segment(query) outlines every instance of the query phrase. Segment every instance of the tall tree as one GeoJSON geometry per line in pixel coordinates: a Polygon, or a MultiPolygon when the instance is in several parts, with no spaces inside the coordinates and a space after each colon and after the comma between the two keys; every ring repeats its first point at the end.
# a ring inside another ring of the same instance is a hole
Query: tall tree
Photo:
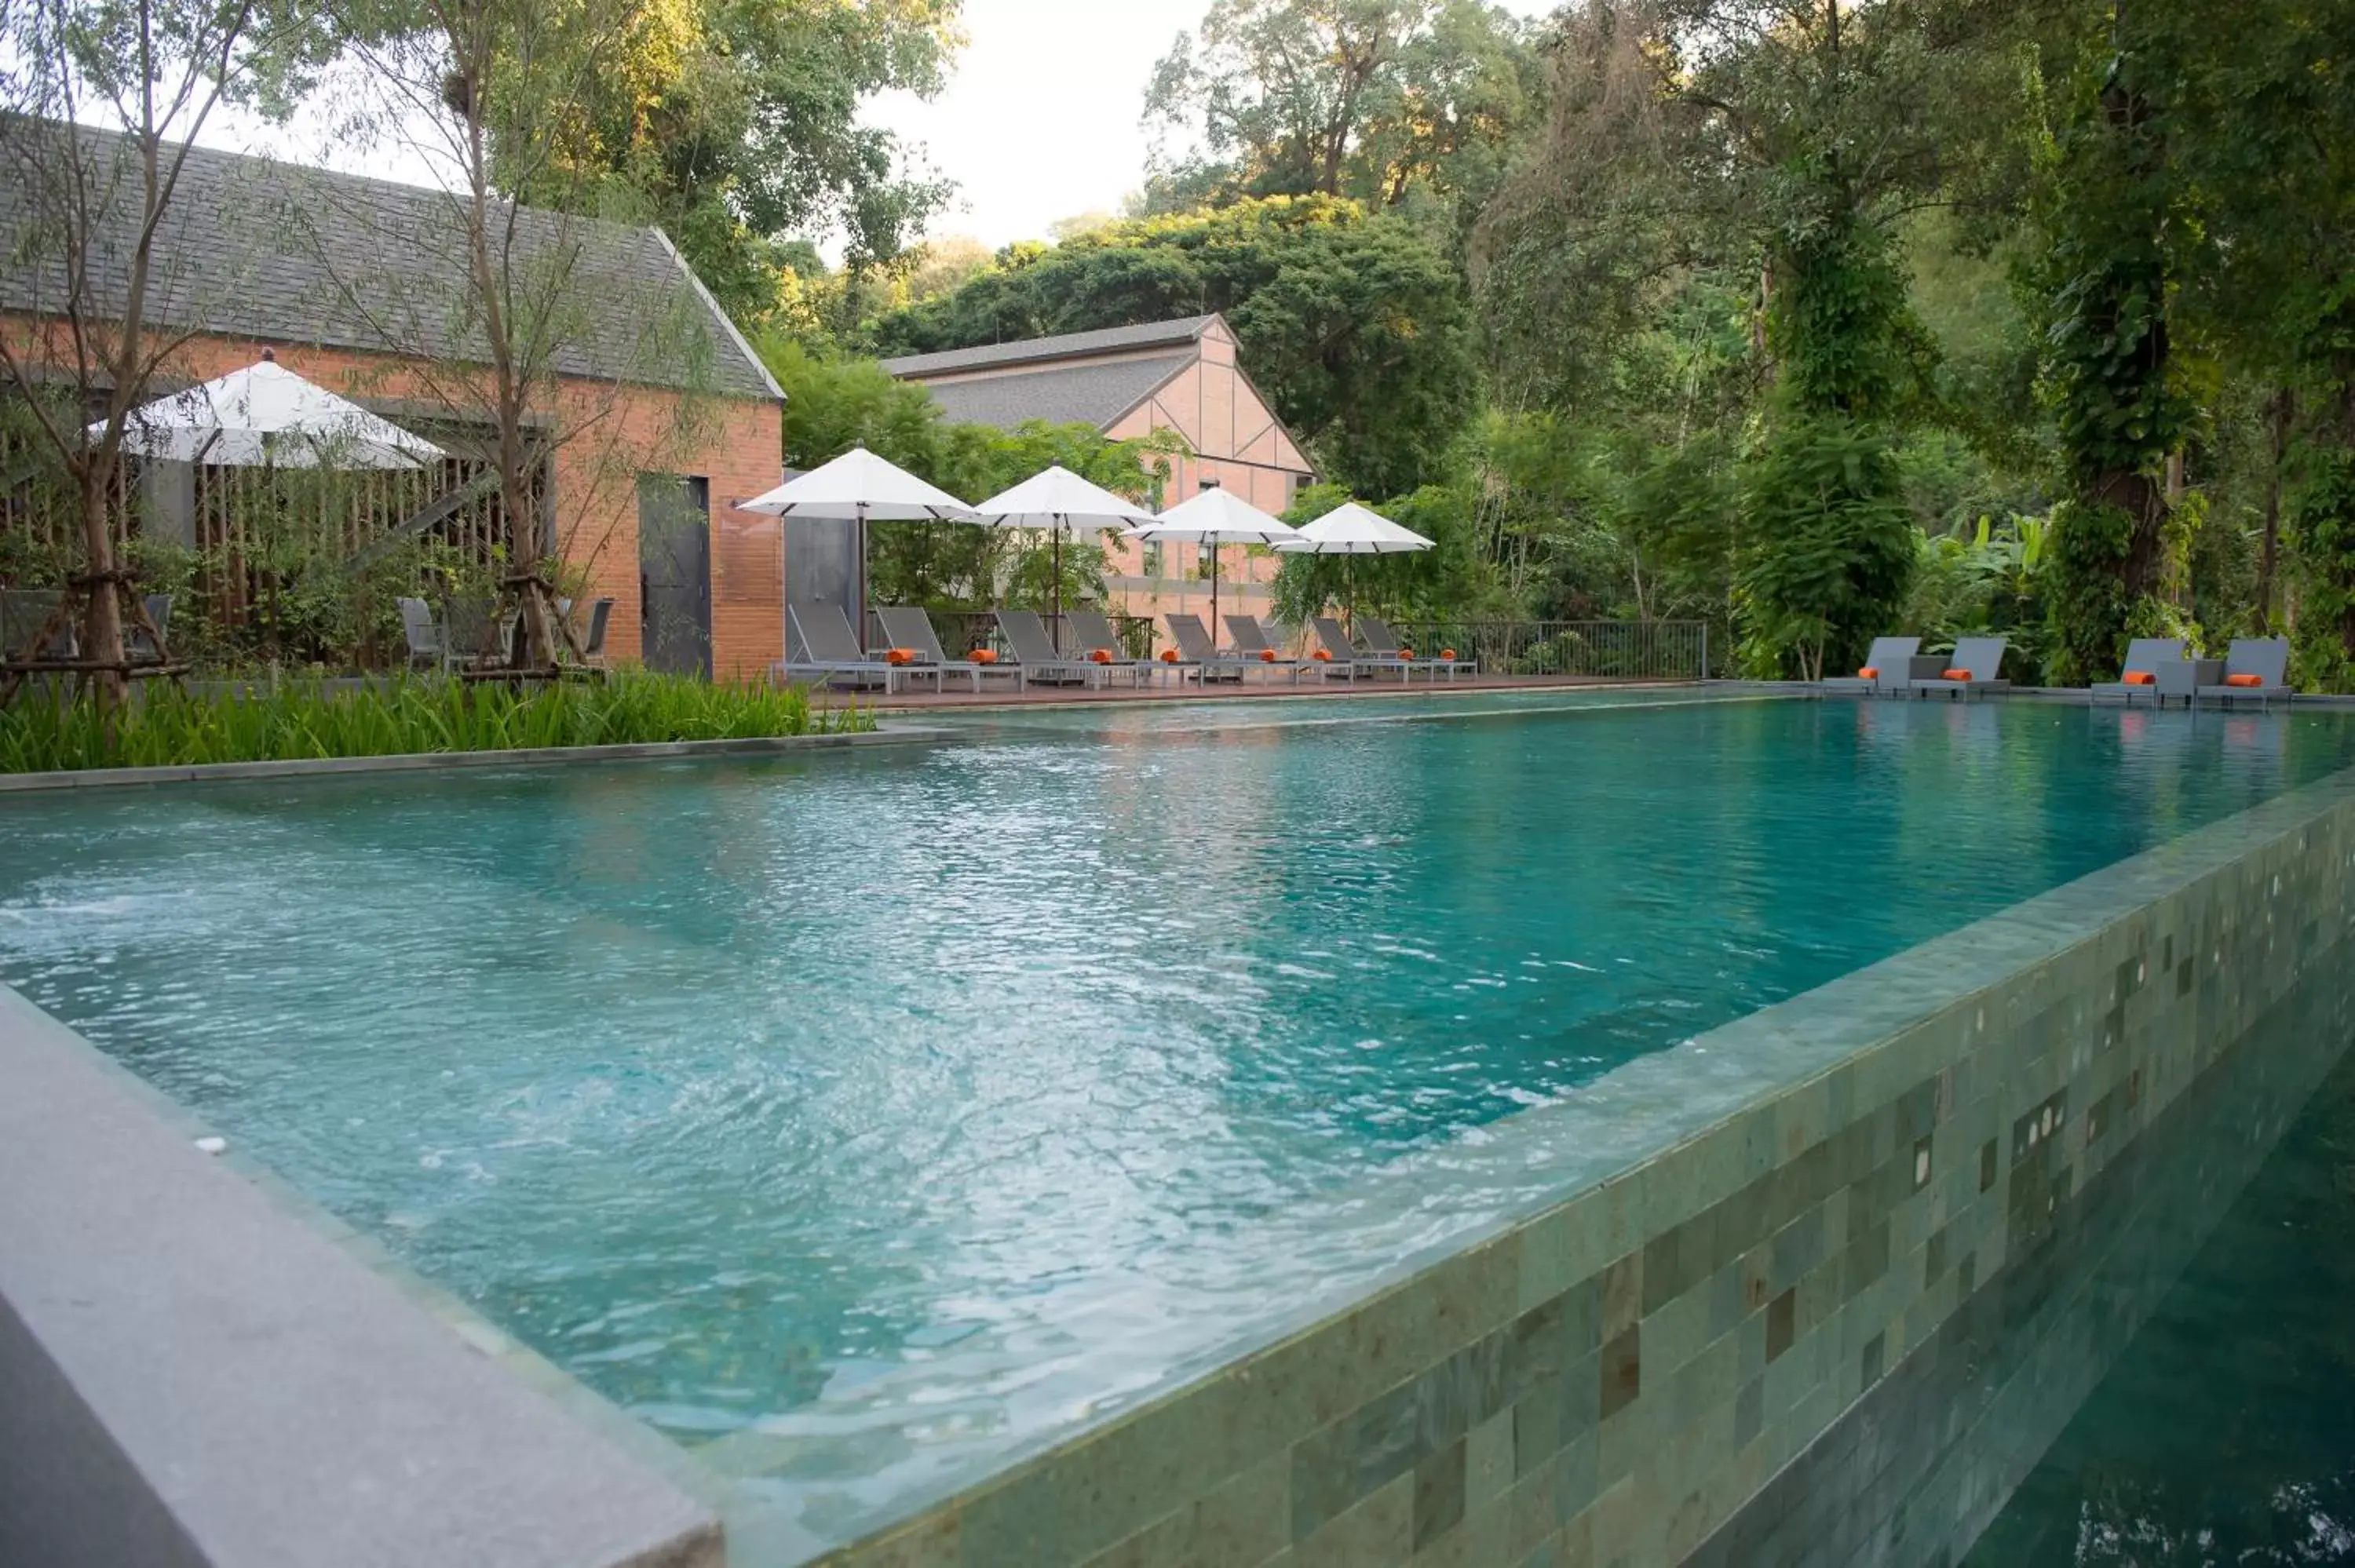
{"type": "Polygon", "coordinates": [[[2060,56],[2056,123],[2041,155],[2036,209],[2043,247],[2032,273],[2046,347],[2045,375],[2071,494],[2055,514],[2052,606],[2059,640],[2061,680],[2095,679],[2114,667],[2129,630],[2141,624],[2157,630],[2169,611],[2156,598],[2166,566],[2166,526],[2171,510],[2165,472],[2169,456],[2179,452],[2195,411],[2181,385],[2170,316],[2188,191],[2168,145],[2174,104],[2167,99],[2182,59],[2166,0],[2148,5],[2106,5],[2083,16],[2073,51],[2060,56]]]}
{"type": "Polygon", "coordinates": [[[16,270],[28,320],[0,334],[0,365],[27,410],[43,456],[71,497],[80,527],[81,564],[72,584],[85,609],[82,656],[104,701],[123,691],[125,614],[142,619],[117,547],[119,487],[131,418],[204,320],[203,305],[170,257],[190,218],[176,203],[189,145],[224,101],[245,100],[281,112],[303,73],[327,51],[314,16],[253,0],[19,0],[0,12],[0,182],[5,182],[5,264],[16,270]],[[123,135],[89,134],[79,127],[91,122],[120,127],[123,135]]]}
{"type": "Polygon", "coordinates": [[[1146,195],[1150,210],[1171,211],[1251,196],[1324,195],[1389,207],[1421,193],[1476,205],[1493,186],[1517,140],[1533,119],[1543,78],[1525,26],[1483,0],[1214,0],[1196,34],[1182,36],[1157,67],[1148,92],[1145,121],[1158,133],[1146,195]]]}
{"type": "Polygon", "coordinates": [[[960,44],[957,0],[650,0],[627,35],[602,63],[581,156],[638,192],[730,314],[747,323],[765,319],[778,304],[783,260],[778,241],[831,230],[842,236],[852,265],[892,259],[915,239],[949,196],[948,184],[914,167],[892,132],[862,122],[862,110],[880,91],[937,92],[960,44]]]}

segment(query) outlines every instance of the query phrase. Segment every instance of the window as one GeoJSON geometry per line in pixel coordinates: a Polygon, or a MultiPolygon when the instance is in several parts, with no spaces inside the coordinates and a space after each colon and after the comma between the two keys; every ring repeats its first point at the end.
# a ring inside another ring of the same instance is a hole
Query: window
{"type": "Polygon", "coordinates": [[[1162,542],[1156,540],[1143,542],[1141,548],[1140,574],[1148,578],[1159,578],[1164,573],[1164,550],[1162,542]]]}

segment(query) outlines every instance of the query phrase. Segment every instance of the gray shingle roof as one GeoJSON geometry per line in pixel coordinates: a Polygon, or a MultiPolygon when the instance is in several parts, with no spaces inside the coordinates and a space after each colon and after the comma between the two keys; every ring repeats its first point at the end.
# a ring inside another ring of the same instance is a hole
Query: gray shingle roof
{"type": "MultiPolygon", "coordinates": [[[[487,350],[466,281],[462,203],[447,192],[203,149],[191,152],[158,238],[150,318],[183,330],[442,360],[486,362],[487,350]]],[[[513,260],[520,276],[562,281],[546,318],[557,341],[548,363],[559,374],[773,399],[783,394],[659,229],[526,208],[517,211],[513,260]]],[[[30,233],[46,204],[28,195],[26,156],[13,144],[0,151],[0,310],[57,314],[67,291],[58,249],[30,233]]],[[[101,181],[125,179],[92,248],[92,291],[101,313],[119,313],[126,289],[139,207],[126,138],[84,130],[83,166],[101,181]]],[[[11,143],[27,134],[22,123],[5,132],[11,143]]]]}
{"type": "Polygon", "coordinates": [[[1178,355],[1100,365],[1052,366],[927,387],[948,419],[1011,429],[1032,418],[1056,424],[1077,422],[1102,429],[1113,423],[1193,362],[1191,355],[1178,355]]]}
{"type": "Polygon", "coordinates": [[[923,379],[931,376],[959,371],[1140,349],[1192,345],[1217,316],[1202,315],[1170,321],[1052,336],[883,360],[883,368],[901,379],[923,379]]]}

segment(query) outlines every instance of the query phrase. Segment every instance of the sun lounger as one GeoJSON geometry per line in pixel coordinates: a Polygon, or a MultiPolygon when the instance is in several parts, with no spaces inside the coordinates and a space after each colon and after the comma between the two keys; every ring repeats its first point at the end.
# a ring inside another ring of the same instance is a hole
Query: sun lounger
{"type": "Polygon", "coordinates": [[[1919,637],[1885,637],[1874,639],[1864,663],[1856,676],[1828,677],[1819,683],[1827,695],[1874,695],[1910,694],[1913,682],[1934,676],[1943,669],[1945,662],[1919,655],[1919,637]]]}
{"type": "Polygon", "coordinates": [[[1287,654],[1254,615],[1231,613],[1224,618],[1234,653],[1244,662],[1247,669],[1254,661],[1270,673],[1278,670],[1286,671],[1295,684],[1310,663],[1287,654]]]}
{"type": "Polygon", "coordinates": [[[1065,622],[1079,642],[1075,652],[1091,657],[1095,650],[1103,649],[1114,655],[1109,662],[1097,662],[1099,671],[1128,673],[1134,684],[1159,678],[1156,662],[1127,657],[1107,615],[1101,611],[1071,609],[1064,612],[1065,622]]]}
{"type": "Polygon", "coordinates": [[[790,638],[786,659],[772,668],[786,680],[810,676],[829,683],[847,676],[860,683],[879,678],[887,696],[894,692],[901,676],[927,672],[938,678],[939,671],[924,672],[918,664],[894,665],[887,660],[868,657],[852,630],[847,616],[839,603],[790,603],[787,610],[790,638]]]}
{"type": "Polygon", "coordinates": [[[1173,667],[1181,671],[1192,667],[1203,682],[1223,681],[1242,682],[1247,662],[1240,658],[1220,656],[1199,617],[1192,613],[1169,613],[1166,617],[1181,658],[1173,667]]]}
{"type": "Polygon", "coordinates": [[[2253,699],[2268,707],[2273,700],[2288,701],[2292,694],[2286,682],[2289,646],[2286,638],[2237,639],[2231,643],[2221,681],[2212,684],[2200,684],[2194,687],[2193,706],[2209,698],[2222,705],[2253,699]]]}
{"type": "Polygon", "coordinates": [[[1386,655],[1358,650],[1350,636],[1335,617],[1311,617],[1311,624],[1327,658],[1317,662],[1329,680],[1336,672],[1353,681],[1360,672],[1369,675],[1387,670],[1395,670],[1403,681],[1412,679],[1411,662],[1394,654],[1386,655]]]}
{"type": "Polygon", "coordinates": [[[1959,639],[1944,672],[1934,677],[1913,680],[1912,688],[1915,696],[1938,695],[1965,700],[1975,695],[1999,694],[2009,690],[2010,683],[1998,675],[2007,640],[1999,637],[1959,639]]]}
{"type": "Polygon", "coordinates": [[[919,607],[877,607],[872,611],[890,647],[908,650],[917,655],[914,665],[901,667],[938,673],[941,679],[951,673],[970,677],[973,691],[980,692],[984,674],[1001,672],[1020,678],[1012,666],[947,658],[928,612],[919,607]]]}
{"type": "Polygon", "coordinates": [[[2138,699],[2147,699],[2155,705],[2158,702],[2158,674],[2160,665],[2182,662],[2187,655],[2184,639],[2137,639],[2131,641],[2122,666],[2120,681],[2094,683],[2088,687],[2089,702],[2096,705],[2108,699],[2132,705],[2138,699]]]}
{"type": "Polygon", "coordinates": [[[1037,612],[1000,609],[993,612],[1011,650],[1022,681],[1034,683],[1093,685],[1105,679],[1094,663],[1085,658],[1072,658],[1057,654],[1040,616],[1037,612]]]}
{"type": "Polygon", "coordinates": [[[1404,658],[1411,666],[1429,670],[1435,678],[1443,670],[1452,683],[1458,670],[1476,671],[1476,662],[1419,652],[1410,657],[1392,629],[1382,619],[1371,614],[1360,614],[1357,619],[1357,629],[1369,652],[1377,655],[1404,658]]]}

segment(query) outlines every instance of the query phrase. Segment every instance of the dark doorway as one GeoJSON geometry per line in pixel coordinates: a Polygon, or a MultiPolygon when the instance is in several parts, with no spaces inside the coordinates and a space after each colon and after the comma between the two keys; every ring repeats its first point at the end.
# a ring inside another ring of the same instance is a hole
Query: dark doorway
{"type": "Polygon", "coordinates": [[[701,477],[648,474],[639,477],[638,498],[643,622],[642,658],[648,670],[708,677],[711,674],[711,605],[708,479],[701,477]]]}

